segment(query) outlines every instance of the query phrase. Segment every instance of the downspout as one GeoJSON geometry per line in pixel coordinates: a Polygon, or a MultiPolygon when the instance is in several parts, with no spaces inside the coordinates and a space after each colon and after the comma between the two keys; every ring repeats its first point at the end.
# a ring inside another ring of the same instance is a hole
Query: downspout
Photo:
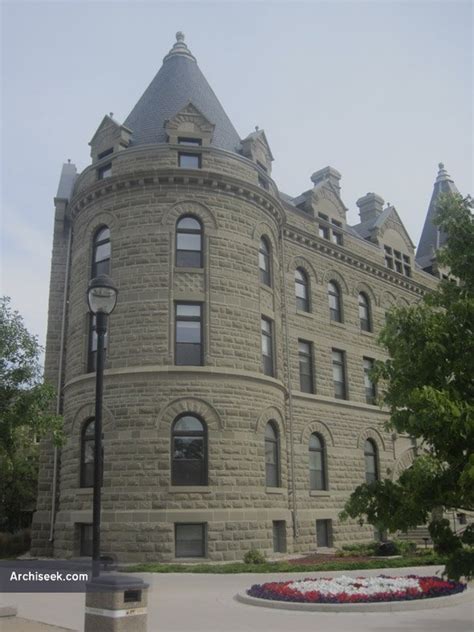
{"type": "Polygon", "coordinates": [[[283,224],[280,229],[280,242],[282,275],[282,309],[284,321],[284,341],[287,369],[287,374],[286,378],[287,384],[287,396],[288,412],[289,432],[290,448],[288,449],[291,481],[292,511],[293,531],[296,542],[299,536],[298,515],[296,493],[295,470],[294,445],[293,418],[293,409],[291,379],[289,339],[288,310],[286,283],[286,265],[283,224]]]}
{"type": "MultiPolygon", "coordinates": [[[[68,243],[67,247],[63,302],[61,324],[60,345],[57,386],[56,411],[56,415],[60,415],[62,410],[62,394],[63,372],[65,343],[66,325],[66,320],[68,300],[68,295],[69,275],[71,251],[72,237],[72,225],[69,221],[68,236],[68,243]]],[[[54,445],[53,472],[51,506],[50,527],[49,542],[54,542],[54,535],[57,489],[58,467],[58,447],[54,445]]]]}

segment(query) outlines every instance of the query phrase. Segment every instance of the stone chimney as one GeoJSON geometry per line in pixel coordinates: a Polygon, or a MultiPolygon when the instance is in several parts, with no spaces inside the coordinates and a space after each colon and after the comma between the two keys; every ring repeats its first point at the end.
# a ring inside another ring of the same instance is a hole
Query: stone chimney
{"type": "Polygon", "coordinates": [[[356,203],[359,208],[360,221],[363,223],[374,220],[380,215],[383,209],[384,199],[380,196],[372,192],[370,192],[358,199],[356,203]]]}
{"type": "Polygon", "coordinates": [[[328,166],[316,172],[310,177],[315,186],[323,182],[327,182],[333,186],[338,194],[340,193],[340,183],[341,175],[335,168],[328,166]]]}

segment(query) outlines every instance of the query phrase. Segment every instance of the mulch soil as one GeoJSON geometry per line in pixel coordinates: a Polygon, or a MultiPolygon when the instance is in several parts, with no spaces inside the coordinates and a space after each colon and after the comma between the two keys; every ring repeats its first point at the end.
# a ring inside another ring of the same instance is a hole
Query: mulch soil
{"type": "Polygon", "coordinates": [[[304,557],[286,560],[290,564],[307,565],[340,562],[364,562],[373,560],[373,557],[367,556],[340,556],[329,554],[319,554],[315,553],[304,557]]]}

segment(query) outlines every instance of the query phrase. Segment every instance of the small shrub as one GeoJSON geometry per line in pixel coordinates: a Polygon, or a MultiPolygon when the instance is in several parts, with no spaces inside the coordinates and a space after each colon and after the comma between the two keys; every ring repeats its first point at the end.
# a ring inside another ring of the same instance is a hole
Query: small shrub
{"type": "Polygon", "coordinates": [[[29,550],[31,543],[31,533],[29,529],[24,529],[13,534],[5,532],[0,533],[0,557],[11,557],[23,554],[29,550]]]}
{"type": "Polygon", "coordinates": [[[256,549],[251,549],[245,553],[243,560],[245,564],[265,564],[266,560],[265,556],[259,551],[256,549]]]}
{"type": "Polygon", "coordinates": [[[400,555],[400,548],[396,542],[393,541],[381,542],[378,547],[376,552],[378,556],[389,556],[400,555]]]}

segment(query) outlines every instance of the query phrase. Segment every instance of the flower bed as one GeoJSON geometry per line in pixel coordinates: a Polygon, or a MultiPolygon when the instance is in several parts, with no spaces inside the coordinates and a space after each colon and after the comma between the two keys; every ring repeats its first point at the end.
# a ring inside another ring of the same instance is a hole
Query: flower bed
{"type": "Polygon", "coordinates": [[[465,584],[452,581],[446,581],[436,577],[423,577],[412,575],[401,577],[390,577],[383,575],[375,577],[348,577],[343,575],[335,578],[307,578],[303,580],[293,580],[282,582],[271,582],[253,585],[247,592],[248,596],[277,601],[308,603],[336,603],[336,604],[382,602],[423,599],[445,596],[461,592],[466,588],[465,584]]]}

